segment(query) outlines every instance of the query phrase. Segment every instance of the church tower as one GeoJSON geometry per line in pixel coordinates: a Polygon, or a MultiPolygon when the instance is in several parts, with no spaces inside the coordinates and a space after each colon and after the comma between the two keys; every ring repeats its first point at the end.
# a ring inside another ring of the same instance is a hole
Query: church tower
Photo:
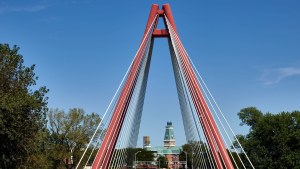
{"type": "Polygon", "coordinates": [[[164,147],[168,148],[173,147],[177,146],[176,145],[176,142],[174,134],[174,129],[172,125],[172,122],[167,122],[166,131],[165,129],[164,143],[164,147]]]}

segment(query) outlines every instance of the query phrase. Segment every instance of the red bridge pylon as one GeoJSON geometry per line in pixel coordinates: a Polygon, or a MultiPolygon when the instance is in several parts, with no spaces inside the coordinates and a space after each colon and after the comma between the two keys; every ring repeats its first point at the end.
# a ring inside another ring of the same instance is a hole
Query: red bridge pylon
{"type": "MultiPolygon", "coordinates": [[[[138,103],[143,104],[147,79],[148,75],[152,52],[154,38],[167,38],[169,43],[170,51],[175,75],[176,75],[177,90],[179,90],[185,91],[186,95],[190,98],[202,128],[213,158],[216,168],[220,169],[225,168],[230,169],[234,168],[217,126],[217,125],[203,95],[196,75],[192,66],[189,58],[184,48],[178,35],[170,7],[168,4],[164,4],[160,10],[158,4],[153,4],[150,13],[143,38],[139,48],[131,66],[125,82],[116,103],[111,120],[110,121],[106,133],[93,163],[92,168],[97,169],[101,168],[106,169],[110,168],[110,164],[125,118],[133,98],[134,93],[138,91],[141,96],[138,103]],[[157,26],[159,18],[163,18],[166,29],[157,29],[157,26]]],[[[184,102],[179,106],[184,107],[184,102]]],[[[178,95],[183,94],[179,91],[178,91],[178,95]]],[[[138,111],[142,111],[141,107],[138,111]]]]}

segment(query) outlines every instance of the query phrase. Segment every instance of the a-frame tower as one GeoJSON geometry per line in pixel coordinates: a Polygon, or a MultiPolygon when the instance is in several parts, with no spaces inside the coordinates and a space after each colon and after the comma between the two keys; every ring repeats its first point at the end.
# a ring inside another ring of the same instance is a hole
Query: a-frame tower
{"type": "MultiPolygon", "coordinates": [[[[190,110],[186,107],[192,106],[195,113],[202,128],[214,162],[213,162],[217,169],[225,168],[230,169],[234,168],[219,131],[201,90],[197,77],[187,54],[182,44],[178,35],[170,7],[168,4],[164,4],[160,10],[158,4],[153,4],[150,13],[143,38],[137,53],[133,61],[121,91],[119,95],[114,108],[112,117],[109,123],[106,133],[91,168],[96,169],[100,168],[105,169],[111,168],[110,163],[119,137],[128,111],[133,109],[137,114],[141,114],[143,105],[147,81],[153,46],[153,42],[155,38],[166,38],[168,39],[172,62],[181,109],[182,113],[188,113],[190,110]],[[161,17],[164,21],[166,29],[156,29],[158,21],[161,17]]],[[[139,127],[140,120],[140,116],[135,115],[132,121],[133,125],[139,127]]],[[[132,131],[133,138],[137,137],[138,131],[132,131]]],[[[190,122],[186,119],[187,123],[190,122]]]]}

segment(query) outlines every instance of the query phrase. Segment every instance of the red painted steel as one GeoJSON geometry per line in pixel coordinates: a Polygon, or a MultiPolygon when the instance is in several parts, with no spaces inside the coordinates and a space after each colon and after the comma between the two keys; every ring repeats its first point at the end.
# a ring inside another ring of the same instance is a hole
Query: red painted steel
{"type": "MultiPolygon", "coordinates": [[[[152,22],[156,17],[156,16],[160,10],[159,11],[159,6],[156,4],[152,4],[150,12],[146,26],[144,34],[145,35],[149,29],[152,23],[152,22]]],[[[157,20],[155,24],[155,25],[157,24],[157,20]]]]}
{"type": "MultiPolygon", "coordinates": [[[[195,91],[195,90],[192,85],[193,85],[193,83],[190,76],[189,77],[190,73],[187,67],[188,67],[185,63],[182,57],[181,58],[182,62],[184,62],[183,67],[183,71],[186,81],[191,93],[191,96],[197,112],[198,113],[198,117],[200,121],[203,128],[203,130],[209,145],[211,149],[212,154],[214,158],[218,169],[224,168],[223,167],[223,166],[217,150],[218,148],[216,144],[215,146],[215,139],[212,133],[212,131],[209,124],[208,125],[208,121],[205,115],[204,114],[204,110],[201,101],[198,101],[197,98],[197,94],[195,91]]],[[[184,55],[184,53],[180,47],[179,51],[180,55],[184,55]]],[[[180,40],[176,40],[176,44],[179,43],[180,40]]]]}
{"type": "Polygon", "coordinates": [[[157,4],[152,4],[143,39],[131,68],[129,74],[119,97],[105,136],[95,158],[92,169],[96,169],[100,168],[105,169],[109,168],[109,166],[117,141],[119,137],[129,104],[131,100],[138,76],[141,63],[146,47],[145,39],[150,37],[155,38],[165,37],[170,38],[170,33],[168,29],[156,29],[159,17],[163,17],[166,26],[166,16],[177,37],[175,44],[178,48],[180,53],[180,58],[182,63],[184,76],[187,82],[188,87],[200,121],[217,166],[218,169],[223,169],[223,164],[220,158],[220,154],[227,169],[233,169],[233,166],[220,135],[215,122],[203,96],[196,76],[189,61],[188,57],[177,34],[176,27],[169,4],[164,4],[161,10],[157,4]],[[153,22],[154,22],[154,30],[148,34],[148,32],[153,22]]]}
{"type": "MultiPolygon", "coordinates": [[[[105,169],[109,167],[109,163],[110,161],[117,142],[126,113],[135,85],[138,74],[139,68],[145,49],[146,42],[143,39],[140,50],[138,51],[137,56],[133,63],[132,68],[131,68],[127,79],[122,90],[119,98],[117,102],[116,107],[113,113],[113,116],[111,120],[107,131],[103,140],[100,148],[95,158],[94,162],[92,166],[92,169],[97,169],[101,167],[101,168],[105,169]]],[[[147,39],[147,36],[143,37],[147,39]]],[[[152,34],[148,35],[149,36],[152,34]]]]}
{"type": "Polygon", "coordinates": [[[164,4],[163,7],[163,11],[164,9],[165,14],[169,21],[175,32],[177,32],[176,26],[174,20],[171,9],[169,4],[164,4]]]}
{"type": "MultiPolygon", "coordinates": [[[[185,78],[189,80],[188,86],[191,91],[194,91],[192,92],[193,98],[193,102],[195,105],[198,115],[201,120],[202,116],[204,116],[207,120],[209,126],[205,126],[210,128],[212,132],[213,136],[214,139],[217,145],[221,155],[225,164],[226,168],[232,169],[234,168],[231,161],[221,137],[216,124],[210,111],[204,98],[196,76],[194,71],[193,70],[187,55],[179,38],[179,36],[177,40],[177,41],[179,45],[179,48],[181,52],[181,58],[186,71],[187,71],[186,76],[185,78]]],[[[218,168],[223,168],[221,161],[217,160],[220,158],[216,155],[214,155],[218,168]]],[[[177,36],[178,36],[176,32],[175,32],[177,36]]]]}
{"type": "MultiPolygon", "coordinates": [[[[209,127],[207,119],[203,115],[203,108],[196,103],[200,103],[201,102],[197,102],[195,103],[194,103],[197,111],[200,122],[203,128],[204,133],[207,139],[208,143],[210,147],[214,158],[218,167],[222,167],[222,164],[217,151],[217,148],[214,142],[215,142],[215,140],[212,134],[211,128],[209,127]]],[[[187,69],[187,65],[183,63],[182,67],[185,78],[191,93],[191,96],[194,102],[195,102],[196,94],[194,89],[190,87],[192,83],[190,78],[189,73],[187,69]]],[[[179,46],[179,44],[180,40],[176,39],[175,40],[175,45],[178,46],[179,46]]],[[[180,55],[183,55],[184,53],[180,47],[179,52],[180,55]]],[[[182,58],[181,59],[182,61],[182,58]]]]}
{"type": "MultiPolygon", "coordinates": [[[[209,110],[202,93],[196,76],[194,72],[187,56],[186,52],[183,51],[183,46],[179,38],[179,36],[178,38],[180,51],[181,51],[182,60],[184,64],[186,77],[185,77],[188,82],[188,85],[192,95],[193,102],[195,105],[200,121],[202,121],[203,126],[202,126],[207,136],[208,142],[209,143],[212,150],[213,155],[216,161],[218,168],[223,168],[223,165],[218,154],[217,149],[218,148],[220,152],[226,167],[230,169],[234,168],[221,138],[215,122],[210,111],[209,110]],[[216,146],[214,142],[216,142],[217,146],[216,146]]],[[[177,32],[176,27],[172,14],[169,4],[165,4],[164,6],[163,4],[163,9],[168,20],[173,29],[177,36],[178,36],[177,32]]]]}
{"type": "Polygon", "coordinates": [[[159,17],[163,17],[164,15],[164,10],[158,10],[157,13],[159,16],[159,17]]]}
{"type": "Polygon", "coordinates": [[[154,30],[154,31],[152,35],[153,37],[158,38],[162,38],[169,37],[169,33],[168,30],[162,29],[158,29],[154,30]]]}

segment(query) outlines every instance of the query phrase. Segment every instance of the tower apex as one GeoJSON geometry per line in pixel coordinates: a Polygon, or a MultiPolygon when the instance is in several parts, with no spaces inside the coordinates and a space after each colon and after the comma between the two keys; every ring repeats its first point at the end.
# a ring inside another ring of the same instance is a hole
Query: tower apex
{"type": "Polygon", "coordinates": [[[174,134],[174,128],[171,121],[166,123],[168,124],[167,125],[165,130],[164,143],[164,147],[168,147],[168,148],[176,146],[176,142],[174,134]]]}

